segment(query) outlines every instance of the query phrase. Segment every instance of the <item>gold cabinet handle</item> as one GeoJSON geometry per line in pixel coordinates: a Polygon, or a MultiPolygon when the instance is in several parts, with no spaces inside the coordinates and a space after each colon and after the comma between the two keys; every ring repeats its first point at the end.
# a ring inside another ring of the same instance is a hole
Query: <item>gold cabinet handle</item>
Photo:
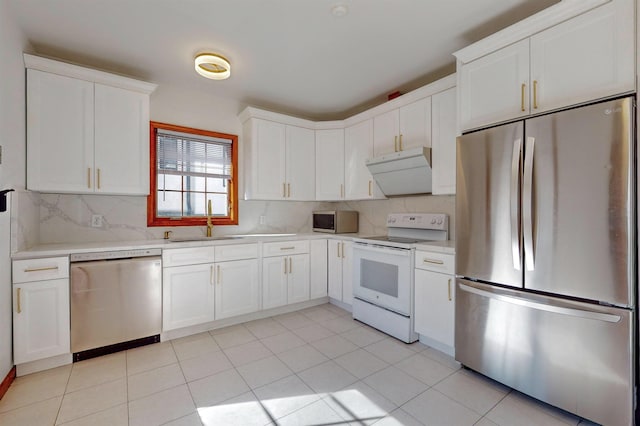
{"type": "Polygon", "coordinates": [[[341,257],[340,252],[340,248],[341,244],[339,241],[337,244],[337,257],[339,258],[341,257]]]}
{"type": "Polygon", "coordinates": [[[292,259],[293,258],[289,257],[289,272],[291,275],[292,271],[292,259]]]}
{"type": "Polygon", "coordinates": [[[291,197],[290,184],[289,182],[287,185],[287,197],[289,198],[291,197]]]}
{"type": "Polygon", "coordinates": [[[345,256],[344,243],[344,242],[341,243],[342,247],[342,256],[341,256],[344,260],[345,256]]]}
{"type": "Polygon", "coordinates": [[[368,185],[369,191],[369,196],[372,196],[372,182],[370,179],[368,183],[369,187],[368,185]]]}
{"type": "Polygon", "coordinates": [[[280,250],[292,250],[296,248],[293,246],[289,246],[287,247],[281,247],[280,250]]]}
{"type": "Polygon", "coordinates": [[[287,258],[285,257],[283,258],[284,266],[284,273],[286,276],[287,272],[287,258]]]}
{"type": "Polygon", "coordinates": [[[17,289],[17,313],[20,314],[22,310],[21,309],[21,289],[19,286],[17,289]]]}
{"type": "Polygon", "coordinates": [[[401,133],[399,136],[399,151],[402,151],[403,149],[402,143],[402,139],[403,135],[401,133]]]}
{"type": "Polygon", "coordinates": [[[25,273],[36,272],[46,271],[53,270],[57,270],[60,268],[57,266],[54,266],[52,267],[33,268],[25,269],[24,270],[25,273]]]}
{"type": "Polygon", "coordinates": [[[214,267],[212,264],[210,267],[210,285],[214,285],[214,267]]]}
{"type": "Polygon", "coordinates": [[[525,94],[526,84],[524,83],[522,83],[521,88],[521,111],[524,112],[525,112],[525,94]]]}
{"type": "Polygon", "coordinates": [[[220,284],[221,280],[221,272],[220,265],[217,265],[217,283],[220,284]]]}
{"type": "Polygon", "coordinates": [[[286,198],[286,183],[283,182],[283,198],[286,198]]]}
{"type": "Polygon", "coordinates": [[[88,168],[87,171],[87,186],[90,190],[91,186],[91,168],[88,168]]]}
{"type": "Polygon", "coordinates": [[[100,189],[101,187],[101,171],[99,167],[97,170],[97,189],[100,189]]]}
{"type": "Polygon", "coordinates": [[[397,136],[394,136],[394,152],[398,152],[397,136]]]}
{"type": "Polygon", "coordinates": [[[452,301],[451,284],[452,279],[448,279],[448,300],[451,301],[452,301]]]}
{"type": "Polygon", "coordinates": [[[538,84],[537,80],[534,80],[533,83],[533,103],[534,109],[536,109],[538,108],[537,95],[537,88],[538,84]]]}
{"type": "Polygon", "coordinates": [[[423,259],[423,263],[427,263],[434,264],[443,265],[444,263],[444,262],[440,260],[436,260],[425,258],[423,259]]]}

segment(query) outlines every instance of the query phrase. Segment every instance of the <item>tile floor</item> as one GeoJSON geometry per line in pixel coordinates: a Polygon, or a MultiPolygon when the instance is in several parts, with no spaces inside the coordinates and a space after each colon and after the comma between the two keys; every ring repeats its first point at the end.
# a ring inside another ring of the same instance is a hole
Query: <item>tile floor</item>
{"type": "Polygon", "coordinates": [[[0,402],[0,425],[217,425],[376,425],[380,426],[417,425],[582,425],[588,422],[544,404],[460,367],[452,358],[419,343],[407,345],[353,320],[348,312],[329,304],[97,358],[18,378],[0,402]]]}

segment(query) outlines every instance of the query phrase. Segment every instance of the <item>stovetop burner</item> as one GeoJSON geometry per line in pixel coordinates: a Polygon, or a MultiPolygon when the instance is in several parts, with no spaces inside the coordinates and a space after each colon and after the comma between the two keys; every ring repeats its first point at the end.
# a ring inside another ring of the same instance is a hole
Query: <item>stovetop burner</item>
{"type": "Polygon", "coordinates": [[[388,236],[382,236],[362,237],[362,239],[389,242],[399,243],[406,244],[411,244],[430,241],[431,240],[420,239],[414,238],[396,237],[386,235],[388,236]]]}

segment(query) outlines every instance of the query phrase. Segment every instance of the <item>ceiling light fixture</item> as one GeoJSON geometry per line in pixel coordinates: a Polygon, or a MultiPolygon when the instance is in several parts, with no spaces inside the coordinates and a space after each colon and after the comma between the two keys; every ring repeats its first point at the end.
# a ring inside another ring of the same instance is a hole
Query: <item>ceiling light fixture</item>
{"type": "Polygon", "coordinates": [[[204,53],[196,56],[194,61],[195,63],[195,70],[204,77],[216,80],[223,80],[229,78],[230,74],[230,64],[227,59],[220,55],[212,53],[204,53]]]}
{"type": "Polygon", "coordinates": [[[346,5],[342,4],[337,4],[331,7],[331,12],[333,16],[338,17],[342,17],[348,14],[348,8],[346,5]]]}

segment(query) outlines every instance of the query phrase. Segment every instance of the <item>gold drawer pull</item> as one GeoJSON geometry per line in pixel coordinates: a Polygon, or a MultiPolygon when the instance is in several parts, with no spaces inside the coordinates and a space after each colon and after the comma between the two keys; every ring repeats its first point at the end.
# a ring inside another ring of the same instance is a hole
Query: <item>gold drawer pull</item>
{"type": "Polygon", "coordinates": [[[444,262],[440,260],[436,260],[424,258],[423,261],[423,263],[427,263],[434,264],[443,265],[444,263],[444,262]]]}
{"type": "Polygon", "coordinates": [[[401,133],[399,136],[399,151],[403,151],[402,140],[403,135],[401,133]]]}
{"type": "Polygon", "coordinates": [[[533,82],[533,97],[534,109],[536,109],[538,108],[537,95],[537,90],[538,82],[539,81],[535,80],[533,82]]]}
{"type": "Polygon", "coordinates": [[[283,198],[286,198],[286,183],[283,182],[283,198]]]}
{"type": "Polygon", "coordinates": [[[21,288],[17,288],[17,313],[20,314],[21,312],[21,288]]]}
{"type": "Polygon", "coordinates": [[[451,301],[452,301],[451,284],[452,279],[448,279],[448,300],[451,301]]]}
{"type": "Polygon", "coordinates": [[[287,185],[287,197],[289,198],[291,197],[290,184],[289,182],[287,185]]]}
{"type": "Polygon", "coordinates": [[[288,247],[281,247],[280,250],[291,250],[295,249],[295,246],[292,246],[288,247]]]}
{"type": "Polygon", "coordinates": [[[53,270],[57,270],[60,268],[57,266],[55,266],[53,267],[32,268],[26,269],[24,271],[25,273],[36,272],[46,271],[53,270]]]}
{"type": "Polygon", "coordinates": [[[99,168],[97,170],[97,189],[101,189],[101,172],[99,168]]]}
{"type": "Polygon", "coordinates": [[[87,186],[90,190],[91,186],[91,168],[88,168],[87,171],[87,186]]]}
{"type": "Polygon", "coordinates": [[[293,258],[289,257],[289,272],[291,275],[292,271],[292,259],[293,258]]]}
{"type": "Polygon", "coordinates": [[[524,112],[525,110],[525,92],[526,84],[523,83],[521,86],[521,111],[524,112]]]}
{"type": "Polygon", "coordinates": [[[372,182],[373,181],[369,180],[369,196],[372,196],[372,182]]]}

